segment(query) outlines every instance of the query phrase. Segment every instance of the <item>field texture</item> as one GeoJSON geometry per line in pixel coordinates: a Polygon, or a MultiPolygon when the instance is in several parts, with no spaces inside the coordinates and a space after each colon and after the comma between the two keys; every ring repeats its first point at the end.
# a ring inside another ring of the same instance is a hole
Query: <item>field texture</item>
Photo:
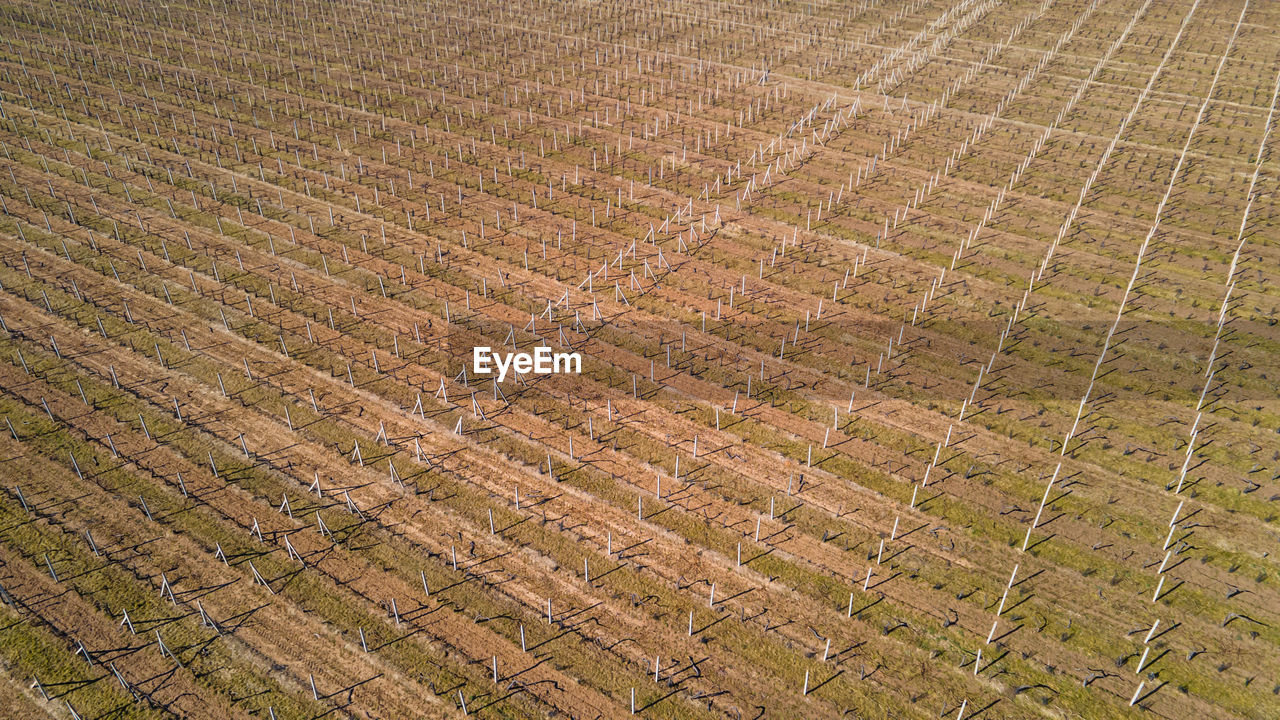
{"type": "Polygon", "coordinates": [[[4,0],[0,19],[0,716],[16,718],[780,718],[1280,718],[1280,259],[1279,4],[1262,0],[864,0],[860,2],[568,2],[4,0]],[[583,354],[581,375],[478,377],[469,366],[474,345],[529,352],[538,344],[583,354]]]}

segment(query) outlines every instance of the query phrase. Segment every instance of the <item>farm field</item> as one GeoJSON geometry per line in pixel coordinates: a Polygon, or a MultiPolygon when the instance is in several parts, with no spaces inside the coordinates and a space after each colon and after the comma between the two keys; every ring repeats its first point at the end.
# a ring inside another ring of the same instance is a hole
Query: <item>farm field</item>
{"type": "Polygon", "coordinates": [[[1280,6],[1260,0],[933,0],[731,4],[706,2],[186,2],[8,0],[0,11],[0,717],[27,718],[1025,718],[1280,718],[1280,136],[1280,6]],[[477,374],[472,348],[579,353],[579,374],[477,374]]]}

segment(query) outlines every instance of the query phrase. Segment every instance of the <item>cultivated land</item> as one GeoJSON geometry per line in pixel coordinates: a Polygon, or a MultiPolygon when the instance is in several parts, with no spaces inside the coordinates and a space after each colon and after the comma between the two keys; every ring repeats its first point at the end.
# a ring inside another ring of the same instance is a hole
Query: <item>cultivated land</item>
{"type": "Polygon", "coordinates": [[[1261,0],[989,0],[811,3],[144,2],[140,0],[10,1],[0,6],[0,709],[4,717],[409,718],[413,717],[892,718],[1273,718],[1280,715],[1280,436],[1280,297],[1279,5],[1261,0]],[[473,346],[528,353],[538,344],[582,353],[582,374],[493,379],[470,372],[473,346]]]}

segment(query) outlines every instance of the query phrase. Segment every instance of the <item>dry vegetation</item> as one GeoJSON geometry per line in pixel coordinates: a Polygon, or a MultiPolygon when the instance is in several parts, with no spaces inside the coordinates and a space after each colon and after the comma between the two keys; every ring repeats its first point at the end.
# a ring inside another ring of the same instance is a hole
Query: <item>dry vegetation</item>
{"type": "Polygon", "coordinates": [[[1275,559],[1280,445],[1276,93],[1280,79],[1280,6],[1261,0],[986,0],[819,3],[172,2],[14,0],[0,7],[0,673],[4,717],[519,717],[1272,718],[1280,714],[1280,568],[1275,559]],[[475,344],[528,349],[539,342],[584,353],[581,376],[478,379],[465,368],[475,344]]]}

